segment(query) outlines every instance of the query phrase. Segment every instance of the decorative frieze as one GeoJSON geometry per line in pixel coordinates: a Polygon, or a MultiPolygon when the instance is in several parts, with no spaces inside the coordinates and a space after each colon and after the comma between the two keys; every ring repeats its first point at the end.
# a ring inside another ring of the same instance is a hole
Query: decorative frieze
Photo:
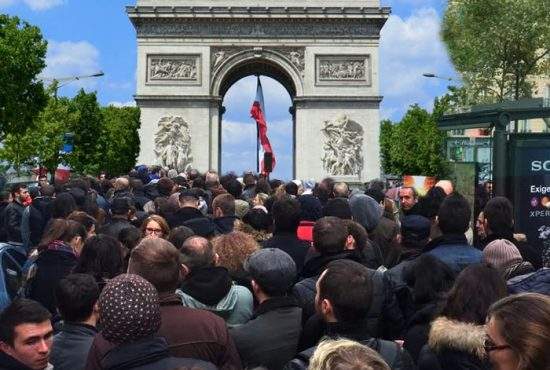
{"type": "Polygon", "coordinates": [[[201,60],[200,55],[148,55],[147,60],[147,83],[200,83],[201,60]]]}
{"type": "Polygon", "coordinates": [[[335,85],[348,84],[371,85],[371,76],[370,55],[316,55],[316,85],[335,85]]]}
{"type": "Polygon", "coordinates": [[[202,38],[206,37],[231,38],[296,38],[378,38],[385,19],[301,19],[297,20],[291,19],[254,19],[253,21],[245,19],[210,19],[198,18],[194,19],[162,18],[138,18],[133,21],[139,37],[171,37],[202,38]]]}

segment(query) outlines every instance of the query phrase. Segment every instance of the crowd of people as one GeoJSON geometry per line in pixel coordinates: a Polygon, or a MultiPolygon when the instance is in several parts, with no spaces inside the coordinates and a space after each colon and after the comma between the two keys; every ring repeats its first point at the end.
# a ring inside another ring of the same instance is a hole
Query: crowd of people
{"type": "Polygon", "coordinates": [[[550,370],[550,250],[536,245],[514,230],[513,205],[507,198],[487,196],[473,208],[449,181],[441,181],[423,197],[412,187],[387,188],[379,179],[356,187],[328,178],[318,182],[296,180],[285,183],[246,172],[242,177],[192,170],[182,174],[139,166],[125,177],[81,177],[53,185],[42,175],[36,185],[15,184],[1,196],[0,222],[0,369],[153,369],[266,369],[363,370],[372,369],[445,369],[550,370]]]}

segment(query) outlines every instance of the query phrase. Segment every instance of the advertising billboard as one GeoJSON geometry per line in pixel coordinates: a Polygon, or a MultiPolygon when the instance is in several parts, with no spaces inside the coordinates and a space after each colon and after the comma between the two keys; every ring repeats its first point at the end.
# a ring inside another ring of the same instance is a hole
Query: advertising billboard
{"type": "Polygon", "coordinates": [[[511,136],[510,144],[511,154],[511,176],[512,182],[511,190],[515,213],[515,228],[517,232],[526,234],[529,244],[542,248],[542,244],[548,233],[544,231],[550,228],[550,135],[542,134],[522,134],[511,136]]]}

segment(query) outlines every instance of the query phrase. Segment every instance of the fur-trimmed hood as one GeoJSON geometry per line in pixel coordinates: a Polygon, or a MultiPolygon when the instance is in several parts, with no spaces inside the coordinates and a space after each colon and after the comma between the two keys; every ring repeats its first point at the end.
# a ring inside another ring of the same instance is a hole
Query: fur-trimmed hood
{"type": "Polygon", "coordinates": [[[484,359],[486,355],[484,348],[484,342],[486,337],[485,326],[461,322],[449,319],[445,317],[439,317],[432,322],[428,341],[429,347],[436,353],[446,348],[454,350],[467,352],[474,355],[480,359],[484,359]]]}

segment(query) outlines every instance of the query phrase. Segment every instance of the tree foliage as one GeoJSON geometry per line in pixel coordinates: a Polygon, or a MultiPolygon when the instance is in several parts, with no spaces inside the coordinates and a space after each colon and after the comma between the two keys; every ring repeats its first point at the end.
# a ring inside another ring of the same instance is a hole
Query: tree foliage
{"type": "Polygon", "coordinates": [[[32,126],[34,119],[47,103],[47,99],[42,82],[36,80],[37,75],[45,68],[45,59],[47,44],[38,28],[20,20],[16,17],[0,14],[0,140],[11,133],[9,140],[13,140],[24,131],[32,126]]]}
{"type": "Polygon", "coordinates": [[[458,0],[450,2],[443,21],[442,35],[455,68],[462,74],[466,85],[470,90],[471,96],[477,97],[478,102],[501,101],[511,98],[517,99],[531,96],[533,86],[528,76],[550,74],[550,2],[546,0],[458,0]]]}
{"type": "Polygon", "coordinates": [[[110,175],[119,175],[128,173],[135,164],[139,154],[140,144],[138,130],[140,126],[140,112],[139,108],[131,107],[125,107],[121,108],[110,106],[102,109],[103,117],[104,120],[102,137],[106,148],[101,160],[101,170],[105,171],[110,175]]]}
{"type": "Polygon", "coordinates": [[[68,162],[74,172],[82,174],[98,174],[101,166],[101,161],[104,156],[105,150],[105,140],[102,140],[101,136],[103,132],[103,115],[98,102],[96,93],[87,93],[81,89],[71,102],[71,111],[77,114],[76,120],[68,127],[70,132],[74,133],[74,150],[68,157],[68,162]]]}
{"type": "Polygon", "coordinates": [[[381,122],[380,141],[382,164],[385,173],[397,175],[419,175],[444,177],[448,170],[443,152],[445,133],[438,129],[434,115],[416,105],[412,105],[400,122],[394,124],[387,120],[381,122]]]}

